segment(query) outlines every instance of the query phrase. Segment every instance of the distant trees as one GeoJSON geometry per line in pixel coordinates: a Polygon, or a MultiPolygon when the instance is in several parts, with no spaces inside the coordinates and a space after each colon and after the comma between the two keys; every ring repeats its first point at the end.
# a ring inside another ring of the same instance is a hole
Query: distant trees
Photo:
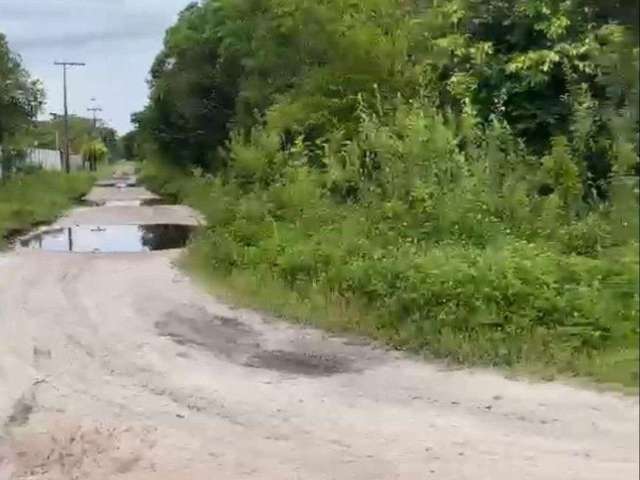
{"type": "MultiPolygon", "coordinates": [[[[118,136],[115,130],[105,125],[99,124],[94,128],[93,119],[73,115],[69,115],[69,132],[71,151],[80,154],[84,146],[92,139],[100,139],[107,147],[112,154],[118,153],[118,136]]],[[[39,148],[51,149],[62,148],[63,134],[63,117],[59,115],[53,115],[50,120],[39,121],[35,122],[34,127],[30,133],[30,137],[33,144],[37,144],[39,148]]]]}
{"type": "Polygon", "coordinates": [[[139,142],[139,132],[135,129],[123,135],[119,139],[119,149],[124,159],[132,161],[140,159],[139,142]]]}

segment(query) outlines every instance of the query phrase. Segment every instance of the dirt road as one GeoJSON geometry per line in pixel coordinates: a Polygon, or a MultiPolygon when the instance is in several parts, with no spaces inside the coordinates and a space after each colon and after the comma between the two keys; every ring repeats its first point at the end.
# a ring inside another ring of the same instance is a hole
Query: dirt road
{"type": "MultiPolygon", "coordinates": [[[[624,480],[638,478],[638,400],[614,394],[602,394],[557,384],[532,384],[507,380],[497,373],[466,370],[453,371],[368,346],[362,341],[330,337],[321,332],[272,321],[256,313],[232,308],[209,296],[172,266],[177,250],[130,254],[81,254],[18,250],[0,255],[0,478],[61,480],[142,479],[388,480],[397,479],[480,480],[573,479],[624,480]]],[[[116,200],[116,206],[76,209],[59,222],[59,226],[137,223],[197,223],[198,215],[185,207],[133,206],[132,192],[104,187],[92,195],[102,201],[116,200]]],[[[147,199],[150,193],[138,188],[138,195],[147,199]]]]}

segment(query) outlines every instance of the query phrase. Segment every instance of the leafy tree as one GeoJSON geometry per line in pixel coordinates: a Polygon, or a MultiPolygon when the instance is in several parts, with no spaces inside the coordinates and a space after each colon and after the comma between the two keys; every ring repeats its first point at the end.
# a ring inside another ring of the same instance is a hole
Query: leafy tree
{"type": "Polygon", "coordinates": [[[44,97],[43,91],[39,82],[31,78],[29,74],[22,65],[20,58],[10,50],[5,36],[0,32],[0,154],[5,174],[9,175],[13,161],[17,157],[24,142],[23,136],[29,128],[43,105],[44,97]]]}
{"type": "Polygon", "coordinates": [[[139,141],[139,132],[135,129],[131,131],[120,137],[119,142],[120,144],[119,149],[121,152],[124,159],[131,160],[140,160],[139,141]]]}
{"type": "Polygon", "coordinates": [[[144,132],[152,137],[161,153],[182,165],[197,164],[214,168],[217,156],[217,148],[223,144],[229,134],[229,125],[234,107],[235,91],[232,78],[227,76],[227,72],[220,68],[220,38],[216,27],[219,23],[216,6],[210,1],[206,6],[190,5],[181,14],[178,23],[167,32],[164,50],[156,59],[151,70],[150,86],[152,90],[150,105],[146,110],[133,117],[133,121],[141,126],[144,132]]]}
{"type": "Polygon", "coordinates": [[[92,140],[87,143],[83,146],[82,151],[83,163],[89,164],[90,171],[96,171],[98,163],[100,163],[106,160],[108,155],[109,151],[105,145],[101,140],[92,140]]]}

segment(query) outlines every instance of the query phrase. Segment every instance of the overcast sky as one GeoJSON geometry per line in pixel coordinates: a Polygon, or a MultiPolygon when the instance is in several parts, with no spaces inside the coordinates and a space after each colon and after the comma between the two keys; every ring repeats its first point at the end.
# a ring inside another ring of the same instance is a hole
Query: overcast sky
{"type": "Polygon", "coordinates": [[[52,62],[59,60],[87,62],[87,67],[75,67],[69,71],[69,109],[72,114],[89,115],[86,109],[90,106],[92,97],[96,98],[96,104],[104,109],[101,117],[123,134],[130,129],[130,114],[141,109],[145,105],[148,93],[145,81],[152,62],[162,46],[164,31],[173,24],[180,10],[188,4],[190,0],[0,0],[0,31],[7,35],[11,48],[22,56],[23,62],[32,75],[43,81],[47,95],[46,112],[62,112],[62,67],[55,67],[52,62]]]}

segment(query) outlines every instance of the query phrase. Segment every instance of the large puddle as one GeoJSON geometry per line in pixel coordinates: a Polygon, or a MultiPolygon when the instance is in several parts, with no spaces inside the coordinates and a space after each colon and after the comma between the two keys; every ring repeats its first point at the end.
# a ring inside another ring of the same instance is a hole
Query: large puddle
{"type": "Polygon", "coordinates": [[[81,206],[92,207],[132,207],[155,206],[175,205],[177,202],[164,198],[148,198],[144,199],[131,199],[109,200],[83,200],[80,204],[81,206]]]}
{"type": "Polygon", "coordinates": [[[118,225],[96,226],[77,226],[47,230],[19,241],[22,248],[61,252],[94,253],[134,253],[183,248],[187,243],[195,227],[186,225],[166,224],[156,224],[152,225],[118,225]]]}
{"type": "Polygon", "coordinates": [[[114,178],[106,180],[102,180],[95,183],[95,187],[116,187],[121,189],[131,187],[137,186],[137,179],[126,178],[122,178],[114,178]]]}
{"type": "Polygon", "coordinates": [[[162,198],[147,198],[149,199],[137,200],[108,200],[103,203],[98,203],[97,206],[112,207],[119,207],[123,206],[128,207],[154,206],[171,205],[171,202],[162,198]]]}

